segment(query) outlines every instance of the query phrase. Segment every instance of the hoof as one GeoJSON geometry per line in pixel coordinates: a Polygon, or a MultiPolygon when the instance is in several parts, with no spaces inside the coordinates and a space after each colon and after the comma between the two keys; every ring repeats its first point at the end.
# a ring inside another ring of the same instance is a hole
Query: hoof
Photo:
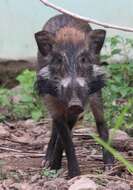
{"type": "Polygon", "coordinates": [[[41,164],[41,166],[46,168],[50,168],[50,161],[46,159],[47,160],[43,160],[41,164]]]}
{"type": "Polygon", "coordinates": [[[107,164],[104,166],[104,170],[106,173],[110,173],[113,168],[113,164],[107,164]]]}
{"type": "Polygon", "coordinates": [[[72,177],[80,176],[81,175],[80,170],[75,171],[69,172],[68,176],[69,174],[69,178],[74,178],[72,177]]]}

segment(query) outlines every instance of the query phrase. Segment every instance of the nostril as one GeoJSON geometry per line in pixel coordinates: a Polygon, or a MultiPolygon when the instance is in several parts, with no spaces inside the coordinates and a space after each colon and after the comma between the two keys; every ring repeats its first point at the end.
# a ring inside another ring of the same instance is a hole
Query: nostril
{"type": "Polygon", "coordinates": [[[78,115],[83,112],[83,106],[81,100],[78,98],[75,97],[71,99],[68,105],[68,111],[69,113],[74,115],[78,115]]]}
{"type": "Polygon", "coordinates": [[[81,106],[75,105],[71,105],[73,106],[68,107],[68,112],[71,114],[78,115],[83,112],[83,108],[81,106]]]}

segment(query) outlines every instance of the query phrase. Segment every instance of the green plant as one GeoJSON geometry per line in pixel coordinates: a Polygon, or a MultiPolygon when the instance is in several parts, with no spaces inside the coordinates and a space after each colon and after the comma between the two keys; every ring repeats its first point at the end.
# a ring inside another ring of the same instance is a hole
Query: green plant
{"type": "Polygon", "coordinates": [[[106,143],[96,135],[94,133],[92,136],[95,140],[96,142],[102,146],[107,150],[119,161],[124,165],[131,174],[133,173],[133,165],[127,160],[117,151],[113,148],[107,143],[106,143]]]}
{"type": "Polygon", "coordinates": [[[23,118],[28,117],[28,118],[32,117],[34,120],[38,120],[39,119],[43,116],[44,112],[44,110],[42,104],[39,99],[39,98],[36,93],[34,89],[34,84],[36,80],[36,73],[33,71],[25,70],[22,74],[17,77],[17,79],[20,85],[20,102],[19,100],[18,104],[14,105],[13,111],[17,118],[23,118]]]}
{"type": "MultiPolygon", "coordinates": [[[[131,174],[133,173],[133,165],[127,160],[116,150],[110,146],[111,142],[111,139],[109,139],[108,143],[105,142],[95,134],[92,135],[92,136],[96,142],[102,146],[107,150],[120,162],[124,165],[131,174]]],[[[127,106],[126,104],[124,108],[118,117],[117,117],[114,127],[113,126],[114,130],[113,133],[115,133],[117,129],[118,129],[122,126],[121,125],[124,121],[125,114],[127,113],[130,106],[133,102],[133,99],[130,99],[128,102],[127,106]]]]}
{"type": "MultiPolygon", "coordinates": [[[[111,62],[106,67],[105,65],[105,69],[109,75],[108,80],[107,78],[106,86],[103,90],[103,97],[105,117],[108,126],[110,127],[114,126],[117,117],[128,103],[128,99],[132,98],[133,96],[133,62],[132,57],[130,57],[133,46],[133,40],[131,39],[125,39],[119,36],[114,36],[107,39],[105,45],[103,53],[101,57],[102,61],[111,62]],[[115,62],[116,63],[112,63],[112,60],[114,62],[114,58],[116,58],[115,62]],[[122,61],[121,59],[122,56],[122,61]]],[[[133,111],[132,109],[133,105],[133,101],[129,106],[127,114],[126,112],[124,118],[125,118],[121,125],[121,127],[133,127],[132,119],[133,117],[133,111]]],[[[90,122],[90,121],[94,122],[93,118],[91,114],[86,113],[85,119],[90,122]]]]}
{"type": "Polygon", "coordinates": [[[121,36],[117,35],[114,36],[106,38],[105,44],[104,45],[102,53],[103,51],[103,53],[101,57],[102,60],[105,61],[109,61],[114,59],[120,62],[123,61],[125,63],[129,62],[131,59],[133,44],[133,39],[125,38],[121,36]]]}
{"type": "Polygon", "coordinates": [[[3,114],[3,111],[5,113],[6,112],[7,114],[7,111],[5,111],[5,107],[6,108],[10,109],[11,104],[10,103],[10,91],[8,89],[1,87],[0,88],[0,121],[2,121],[6,118],[6,114],[3,114]]]}
{"type": "MultiPolygon", "coordinates": [[[[17,90],[12,91],[8,89],[1,88],[0,91],[0,107],[4,108],[2,109],[7,109],[7,113],[6,117],[13,119],[22,119],[31,118],[35,120],[39,120],[41,117],[46,116],[46,112],[45,108],[36,93],[34,89],[34,85],[36,78],[36,73],[33,71],[26,70],[22,72],[16,79],[19,83],[19,89],[17,90]],[[14,101],[12,97],[14,97],[18,99],[16,102],[14,101]]],[[[1,121],[3,119],[5,119],[5,117],[2,113],[0,116],[1,121]]]]}
{"type": "Polygon", "coordinates": [[[51,170],[44,168],[41,173],[42,176],[45,176],[51,178],[55,178],[59,176],[60,172],[60,170],[56,171],[57,170],[51,170]]]}
{"type": "Polygon", "coordinates": [[[0,105],[4,107],[5,106],[10,106],[10,103],[9,99],[10,95],[10,91],[8,89],[4,88],[1,87],[0,90],[0,105]]]}
{"type": "MultiPolygon", "coordinates": [[[[105,113],[106,121],[108,121],[108,124],[110,127],[113,126],[117,117],[121,112],[125,106],[126,105],[128,104],[128,100],[130,97],[131,99],[133,95],[132,78],[131,73],[133,73],[133,68],[132,63],[126,64],[121,64],[117,63],[119,64],[110,64],[107,68],[110,74],[110,78],[107,81],[106,87],[103,90],[103,96],[105,108],[105,113]]],[[[128,111],[126,114],[125,120],[123,123],[123,125],[132,125],[133,112],[132,109],[133,103],[131,103],[129,107],[128,111]]]]}

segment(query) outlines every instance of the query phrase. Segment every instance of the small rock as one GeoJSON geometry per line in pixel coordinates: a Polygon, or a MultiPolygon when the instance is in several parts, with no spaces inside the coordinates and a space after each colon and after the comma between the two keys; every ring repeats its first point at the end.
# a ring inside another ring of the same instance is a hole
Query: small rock
{"type": "Polygon", "coordinates": [[[18,104],[21,100],[21,96],[19,95],[15,95],[11,97],[11,99],[14,104],[18,104]]]}
{"type": "Polygon", "coordinates": [[[116,140],[125,141],[129,139],[129,137],[127,133],[121,130],[117,129],[118,130],[112,129],[111,128],[109,132],[110,136],[111,140],[112,138],[112,142],[114,140],[115,141],[116,140]]]}
{"type": "Polygon", "coordinates": [[[31,119],[29,119],[25,121],[25,126],[30,127],[34,126],[35,124],[35,122],[31,119]]]}
{"type": "Polygon", "coordinates": [[[41,178],[41,175],[37,174],[35,174],[35,175],[31,177],[31,183],[35,183],[37,180],[41,178]]]}
{"type": "Polygon", "coordinates": [[[106,187],[104,187],[100,185],[99,185],[97,189],[98,190],[107,190],[106,187]]]}
{"type": "Polygon", "coordinates": [[[21,184],[15,183],[11,185],[10,184],[10,189],[20,190],[20,188],[21,184]]]}
{"type": "Polygon", "coordinates": [[[31,188],[29,184],[23,183],[15,183],[11,185],[10,186],[9,188],[13,190],[31,190],[31,188]]]}
{"type": "Polygon", "coordinates": [[[22,133],[22,135],[20,136],[16,136],[13,134],[11,134],[11,139],[21,143],[25,143],[30,144],[34,141],[31,140],[33,140],[31,136],[27,133],[22,133]]]}
{"type": "Polygon", "coordinates": [[[133,137],[133,127],[129,128],[127,128],[126,131],[130,137],[133,137]]]}
{"type": "Polygon", "coordinates": [[[31,185],[26,183],[22,184],[21,185],[21,189],[18,190],[32,190],[33,189],[31,185]]]}
{"type": "Polygon", "coordinates": [[[86,177],[81,177],[81,178],[75,181],[74,184],[72,184],[69,188],[69,190],[96,190],[97,188],[97,186],[95,182],[86,177]]]}
{"type": "Polygon", "coordinates": [[[61,178],[58,178],[52,181],[48,181],[44,183],[43,188],[43,189],[50,190],[56,190],[54,189],[61,190],[68,190],[68,186],[67,181],[61,178]]]}
{"type": "Polygon", "coordinates": [[[127,133],[121,130],[117,129],[118,130],[112,129],[111,128],[109,132],[110,138],[112,142],[113,147],[117,148],[119,150],[124,150],[126,146],[126,143],[130,138],[127,133]]]}
{"type": "Polygon", "coordinates": [[[2,138],[9,137],[10,133],[5,129],[3,125],[0,125],[0,138],[2,138]]]}
{"type": "Polygon", "coordinates": [[[16,104],[20,102],[21,98],[21,97],[20,93],[21,95],[20,91],[21,93],[21,87],[19,86],[17,86],[11,89],[12,94],[13,94],[10,98],[14,104],[15,102],[16,104]]]}
{"type": "Polygon", "coordinates": [[[131,190],[129,185],[127,183],[120,181],[116,181],[118,182],[109,182],[106,188],[106,190],[131,190]]]}

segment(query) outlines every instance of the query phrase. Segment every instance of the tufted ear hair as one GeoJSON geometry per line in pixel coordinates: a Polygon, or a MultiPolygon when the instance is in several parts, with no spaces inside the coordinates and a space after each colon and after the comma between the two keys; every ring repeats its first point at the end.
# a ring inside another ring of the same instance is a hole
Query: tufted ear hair
{"type": "Polygon", "coordinates": [[[50,52],[51,54],[51,52],[53,48],[54,43],[55,45],[54,35],[52,33],[45,31],[41,31],[36,33],[35,32],[35,37],[39,51],[43,56],[47,56],[50,52]]]}
{"type": "Polygon", "coordinates": [[[98,30],[94,30],[90,31],[89,35],[90,43],[90,48],[95,54],[99,54],[103,45],[105,39],[106,33],[106,31],[101,29],[96,29],[98,30]]]}

